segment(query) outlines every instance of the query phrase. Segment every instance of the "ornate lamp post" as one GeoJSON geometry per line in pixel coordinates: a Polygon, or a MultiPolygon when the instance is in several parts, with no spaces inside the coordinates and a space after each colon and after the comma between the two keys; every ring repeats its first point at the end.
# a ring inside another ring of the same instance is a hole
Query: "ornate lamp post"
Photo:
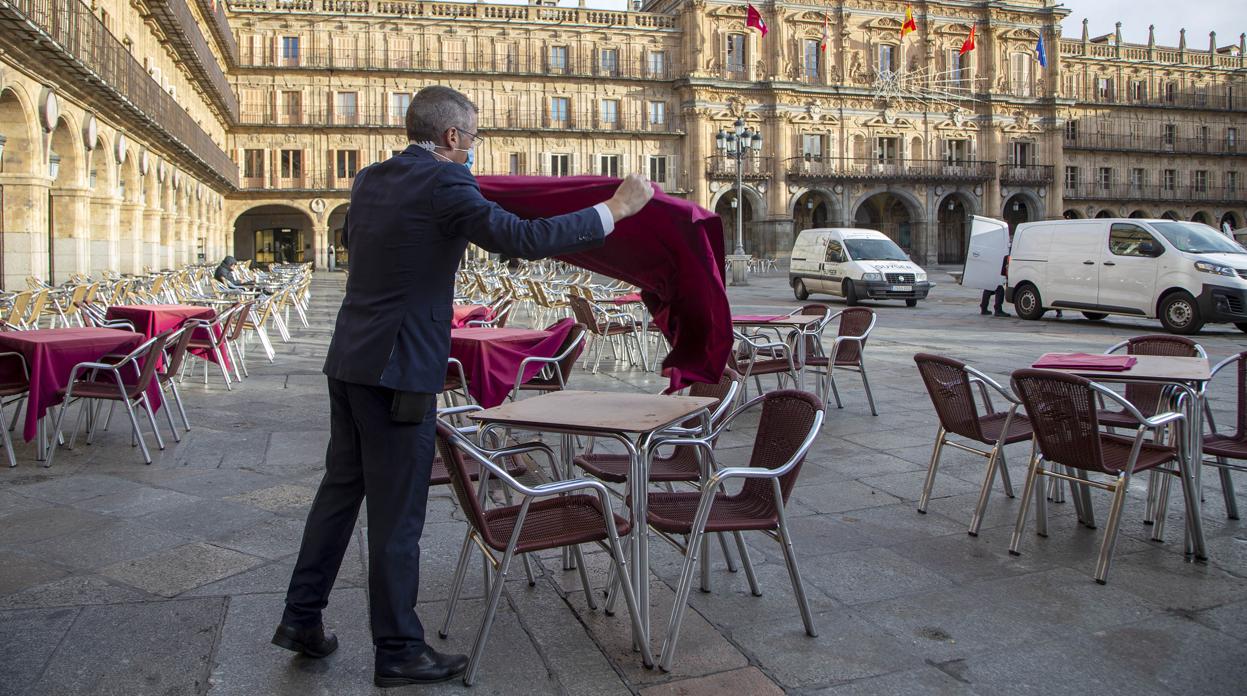
{"type": "Polygon", "coordinates": [[[736,172],[736,197],[735,204],[737,215],[736,241],[733,253],[729,258],[732,268],[731,285],[738,286],[747,285],[746,271],[749,257],[745,251],[743,243],[743,161],[761,151],[763,138],[761,133],[746,127],[742,118],[737,118],[730,132],[722,128],[715,136],[716,146],[721,156],[735,160],[736,172]]]}

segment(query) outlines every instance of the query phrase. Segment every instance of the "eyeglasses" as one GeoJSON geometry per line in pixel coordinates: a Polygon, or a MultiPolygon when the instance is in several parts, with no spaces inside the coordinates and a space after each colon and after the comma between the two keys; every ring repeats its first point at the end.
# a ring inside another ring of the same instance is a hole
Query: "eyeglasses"
{"type": "Polygon", "coordinates": [[[475,148],[479,144],[484,142],[485,138],[477,133],[473,132],[461,127],[456,127],[456,129],[462,133],[469,135],[472,139],[472,148],[475,148]]]}

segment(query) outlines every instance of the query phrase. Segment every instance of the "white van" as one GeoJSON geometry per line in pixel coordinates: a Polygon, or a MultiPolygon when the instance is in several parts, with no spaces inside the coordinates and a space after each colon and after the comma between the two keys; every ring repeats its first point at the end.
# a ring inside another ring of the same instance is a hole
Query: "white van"
{"type": "Polygon", "coordinates": [[[1194,334],[1207,322],[1230,322],[1247,333],[1247,249],[1204,224],[1166,220],[1122,219],[1092,219],[1033,222],[1017,226],[1007,272],[1006,298],[1013,303],[1019,317],[1038,320],[1049,309],[1077,309],[1094,322],[1112,314],[1159,319],[1164,328],[1173,333],[1194,334]]]}
{"type": "Polygon", "coordinates": [[[806,300],[811,294],[818,293],[842,296],[850,306],[863,299],[903,299],[910,308],[926,297],[934,283],[927,282],[927,273],[918,266],[887,236],[875,230],[844,228],[817,228],[800,231],[790,257],[790,284],[798,300],[806,300]]]}

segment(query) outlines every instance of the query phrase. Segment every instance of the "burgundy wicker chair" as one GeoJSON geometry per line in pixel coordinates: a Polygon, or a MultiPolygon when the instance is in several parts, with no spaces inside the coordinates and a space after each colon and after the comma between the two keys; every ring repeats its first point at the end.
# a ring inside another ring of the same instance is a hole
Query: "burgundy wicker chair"
{"type": "MultiPolygon", "coordinates": [[[[729,415],[719,427],[720,431],[747,410],[759,404],[762,408],[749,466],[718,469],[706,479],[700,491],[656,492],[649,494],[647,521],[650,527],[685,555],[685,560],[676,593],[669,629],[658,665],[665,671],[671,667],[699,554],[704,552],[704,534],[760,531],[780,543],[807,634],[813,637],[817,634],[802,582],[786,521],[785,506],[794,487],[805,456],[821,427],[824,416],[823,403],[816,395],[796,390],[779,390],[757,397],[729,415]],[[725,482],[744,478],[743,487],[734,495],[722,490],[725,482]]],[[[742,539],[737,536],[738,546],[752,593],[756,596],[761,594],[748,561],[748,554],[742,539]]],[[[710,456],[714,452],[711,438],[673,438],[665,442],[700,447],[710,456]]]]}
{"type": "Polygon", "coordinates": [[[1203,451],[1205,455],[1211,455],[1214,459],[1205,459],[1204,464],[1217,467],[1220,477],[1228,519],[1239,519],[1236,497],[1230,471],[1247,471],[1247,465],[1239,464],[1232,464],[1229,460],[1247,461],[1247,350],[1227,358],[1212,369],[1213,378],[1221,371],[1236,365],[1237,395],[1235,433],[1219,432],[1209,410],[1207,418],[1211,432],[1203,436],[1203,451]]]}
{"type": "Polygon", "coordinates": [[[593,339],[593,348],[585,350],[585,362],[587,367],[592,353],[594,357],[590,371],[596,374],[604,351],[604,343],[610,342],[616,360],[621,346],[628,354],[628,358],[632,361],[632,353],[627,344],[627,338],[631,337],[638,359],[643,363],[644,352],[640,343],[640,335],[641,327],[631,315],[622,311],[609,311],[580,295],[573,293],[568,293],[567,298],[576,321],[586,326],[593,339]]]}
{"type": "MultiPolygon", "coordinates": [[[[627,565],[619,538],[629,532],[629,520],[614,513],[605,484],[587,479],[572,479],[530,487],[515,479],[470,441],[446,423],[439,421],[437,425],[437,448],[450,473],[452,487],[469,522],[448,600],[446,616],[439,634],[446,638],[474,545],[478,545],[494,571],[488,590],[488,601],[463,680],[466,685],[472,685],[496,613],[511,561],[515,555],[569,547],[576,558],[587,601],[595,606],[579,545],[596,542],[608,550],[617,577],[628,577],[627,565]],[[479,469],[522,498],[519,504],[485,508],[486,497],[479,495],[466,464],[467,459],[474,459],[479,469]]],[[[636,602],[629,583],[620,583],[635,634],[642,634],[636,602]]],[[[506,456],[541,451],[554,462],[554,453],[542,443],[497,450],[492,456],[506,456]]],[[[647,641],[641,641],[640,648],[645,666],[652,666],[653,660],[647,641]]]]}
{"type": "MultiPolygon", "coordinates": [[[[7,404],[17,404],[29,396],[29,373],[23,354],[15,352],[0,353],[0,364],[6,365],[0,378],[0,432],[10,468],[15,467],[16,463],[11,439],[4,415],[3,408],[6,404],[5,399],[11,399],[7,404]]],[[[20,405],[15,407],[20,410],[20,405]]]]}
{"type": "Polygon", "coordinates": [[[1177,469],[1163,469],[1163,465],[1177,461],[1178,453],[1175,447],[1145,441],[1145,436],[1184,418],[1181,413],[1172,412],[1146,417],[1115,392],[1080,377],[1053,371],[1023,369],[1013,372],[1011,385],[1024,404],[1034,431],[1036,450],[1030,462],[1017,520],[1009,548],[1009,553],[1016,556],[1028,513],[1030,495],[1035,497],[1037,534],[1047,537],[1046,497],[1037,480],[1041,475],[1110,491],[1113,499],[1094,576],[1097,584],[1106,582],[1128,487],[1133,475],[1140,471],[1155,470],[1177,475],[1177,469]],[[1115,403],[1136,418],[1136,431],[1133,438],[1101,432],[1097,396],[1115,403]],[[1108,481],[1100,481],[1043,467],[1046,462],[1080,473],[1104,475],[1108,481]]]}
{"type": "MultiPolygon", "coordinates": [[[[194,325],[188,324],[170,335],[165,345],[164,358],[156,371],[156,379],[161,391],[162,399],[171,394],[185,429],[188,433],[191,429],[177,382],[177,377],[187,354],[194,332],[194,325]]],[[[180,442],[180,436],[174,423],[171,408],[166,404],[166,415],[175,440],[180,442]]]]}
{"type": "MultiPolygon", "coordinates": [[[[807,364],[820,381],[819,388],[825,402],[829,387],[837,402],[837,408],[843,408],[834,375],[836,369],[855,371],[861,375],[864,389],[873,415],[878,416],[864,362],[864,351],[867,340],[877,321],[875,313],[869,308],[853,307],[844,310],[833,316],[828,322],[840,318],[837,335],[829,352],[820,351],[812,358],[807,356],[807,364]]],[[[821,350],[821,341],[817,344],[821,350]]]]}
{"type": "Polygon", "coordinates": [[[448,405],[456,406],[455,400],[460,396],[464,397],[465,403],[472,404],[472,398],[467,389],[467,380],[462,362],[450,356],[447,360],[447,370],[442,391],[442,395],[446,398],[448,405]]]}
{"type": "Polygon", "coordinates": [[[742,388],[737,401],[748,398],[748,380],[753,377],[759,394],[764,393],[760,377],[764,375],[776,375],[778,388],[783,388],[785,378],[789,379],[795,388],[798,378],[798,371],[802,367],[796,361],[794,352],[791,346],[781,340],[770,340],[762,334],[750,334],[734,329],[733,334],[738,344],[732,357],[735,371],[742,375],[742,388]]]}
{"type": "MultiPolygon", "coordinates": [[[[1159,334],[1136,336],[1113,346],[1104,352],[1110,355],[1124,348],[1129,355],[1188,357],[1207,357],[1204,349],[1196,342],[1188,338],[1172,335],[1159,334]]],[[[1125,398],[1142,414],[1149,417],[1158,412],[1162,405],[1165,387],[1161,385],[1143,384],[1127,384],[1125,390],[1125,398]]],[[[1100,422],[1103,427],[1133,429],[1138,426],[1132,415],[1122,409],[1100,413],[1100,422]]]]}
{"type": "Polygon", "coordinates": [[[985,457],[989,462],[968,534],[977,537],[998,468],[1005,493],[1011,499],[1014,495],[1005,457],[1005,445],[1031,440],[1031,426],[1025,415],[1017,413],[1020,402],[1012,393],[983,373],[955,359],[920,352],[913,356],[940,422],[934,447],[917,509],[919,513],[926,513],[935,477],[945,445],[985,457]],[[994,390],[1010,404],[1007,411],[999,412],[994,409],[988,388],[994,390]],[[949,440],[951,434],[991,447],[987,451],[949,440]],[[976,386],[982,399],[985,413],[980,413],[974,394],[976,386]]]}
{"type": "Polygon", "coordinates": [[[545,393],[564,390],[574,368],[576,361],[583,350],[588,328],[583,324],[577,323],[571,328],[557,354],[551,358],[529,357],[523,359],[518,369],[515,386],[509,396],[510,400],[515,400],[521,391],[534,391],[545,393]],[[521,380],[529,364],[544,364],[542,371],[525,383],[521,380]]]}

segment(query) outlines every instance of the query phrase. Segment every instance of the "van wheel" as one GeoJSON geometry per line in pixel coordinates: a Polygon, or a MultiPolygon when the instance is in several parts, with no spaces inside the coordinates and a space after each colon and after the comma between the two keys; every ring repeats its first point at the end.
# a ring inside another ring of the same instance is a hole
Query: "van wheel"
{"type": "Polygon", "coordinates": [[[809,293],[802,279],[796,279],[793,284],[793,289],[795,298],[800,301],[806,301],[809,297],[809,293]]]}
{"type": "Polygon", "coordinates": [[[859,301],[853,281],[850,279],[843,280],[843,295],[848,306],[856,306],[859,301]]]}
{"type": "Polygon", "coordinates": [[[1107,317],[1107,313],[1091,312],[1087,312],[1085,311],[1081,313],[1087,320],[1094,321],[1102,321],[1107,317]]]}
{"type": "Polygon", "coordinates": [[[918,299],[905,299],[905,303],[907,307],[916,307],[918,303],[918,299]]]}
{"type": "Polygon", "coordinates": [[[1023,319],[1030,320],[1038,320],[1043,316],[1044,312],[1039,292],[1033,285],[1024,285],[1016,290],[1013,303],[1018,316],[1023,319]]]}
{"type": "Polygon", "coordinates": [[[1190,335],[1198,333],[1204,324],[1195,299],[1188,293],[1184,291],[1179,291],[1166,296],[1160,303],[1158,317],[1165,330],[1171,333],[1190,335]]]}

